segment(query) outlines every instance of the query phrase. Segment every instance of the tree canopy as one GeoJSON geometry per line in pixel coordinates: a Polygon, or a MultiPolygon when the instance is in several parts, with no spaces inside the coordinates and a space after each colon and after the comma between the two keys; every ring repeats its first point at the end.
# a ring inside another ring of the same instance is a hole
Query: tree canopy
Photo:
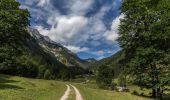
{"type": "Polygon", "coordinates": [[[155,97],[159,97],[161,98],[162,91],[164,90],[164,86],[168,84],[170,80],[169,76],[170,72],[170,1],[168,0],[124,0],[121,8],[122,12],[125,16],[124,19],[121,20],[121,24],[119,29],[120,31],[119,43],[124,50],[125,52],[126,65],[128,68],[130,74],[133,75],[135,82],[139,85],[146,88],[152,88],[153,90],[153,96],[155,97]]]}

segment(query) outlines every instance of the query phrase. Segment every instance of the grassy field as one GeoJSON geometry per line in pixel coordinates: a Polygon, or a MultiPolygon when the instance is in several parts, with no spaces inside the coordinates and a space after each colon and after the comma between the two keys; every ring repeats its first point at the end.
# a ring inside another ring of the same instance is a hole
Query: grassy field
{"type": "Polygon", "coordinates": [[[31,79],[18,77],[14,77],[2,75],[0,75],[0,100],[59,100],[59,99],[64,93],[66,89],[66,85],[61,82],[45,80],[31,79]]]}
{"type": "MultiPolygon", "coordinates": [[[[84,100],[152,100],[154,99],[139,96],[133,95],[132,92],[136,91],[140,94],[142,93],[147,95],[151,91],[144,89],[145,90],[141,90],[139,87],[132,85],[133,86],[129,86],[130,91],[128,92],[120,92],[105,90],[99,89],[95,83],[95,81],[92,77],[88,83],[84,84],[83,81],[85,81],[82,77],[82,79],[73,80],[72,82],[62,82],[49,80],[45,80],[33,79],[19,77],[13,76],[0,75],[0,100],[59,100],[59,99],[64,93],[66,89],[65,83],[66,84],[71,84],[77,87],[81,93],[81,96],[82,94],[84,100]]],[[[75,100],[75,92],[71,86],[71,92],[70,92],[68,100],[75,100]]],[[[166,99],[166,100],[170,100],[170,99],[166,99]]]]}
{"type": "MultiPolygon", "coordinates": [[[[99,89],[97,85],[96,84],[94,77],[88,77],[90,78],[86,78],[86,80],[89,80],[89,82],[85,84],[84,83],[85,79],[82,78],[81,78],[74,80],[73,81],[71,84],[74,84],[80,91],[84,99],[85,100],[155,100],[153,99],[148,97],[150,92],[152,91],[147,89],[142,89],[141,91],[141,88],[137,86],[133,85],[128,85],[129,92],[120,92],[105,90],[99,89]],[[136,91],[138,95],[142,95],[140,94],[144,95],[142,96],[133,95],[133,92],[136,91]]],[[[165,95],[164,98],[164,100],[170,100],[170,96],[169,95],[165,95]]]]}
{"type": "Polygon", "coordinates": [[[136,86],[129,86],[130,91],[128,92],[120,92],[105,90],[99,89],[95,82],[94,78],[90,77],[85,79],[90,81],[89,82],[85,84],[83,84],[83,81],[85,81],[83,78],[81,79],[82,78],[78,79],[72,81],[74,82],[70,84],[74,84],[80,91],[84,99],[85,100],[154,100],[150,98],[137,96],[132,94],[133,91],[134,93],[134,90],[138,92],[140,95],[141,93],[148,94],[149,92],[149,90],[140,90],[140,88],[136,86]]]}
{"type": "Polygon", "coordinates": [[[74,84],[80,91],[84,99],[85,100],[154,100],[152,99],[143,97],[132,95],[131,92],[125,92],[127,93],[123,92],[118,92],[114,91],[104,90],[97,88],[97,86],[93,84],[83,84],[85,85],[81,84],[74,84]]]}

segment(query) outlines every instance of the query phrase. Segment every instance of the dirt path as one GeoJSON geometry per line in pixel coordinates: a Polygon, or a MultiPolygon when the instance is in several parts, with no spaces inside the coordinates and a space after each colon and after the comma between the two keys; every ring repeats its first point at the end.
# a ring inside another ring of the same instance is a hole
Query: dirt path
{"type": "Polygon", "coordinates": [[[70,86],[69,85],[65,85],[67,86],[67,89],[64,94],[60,99],[61,100],[67,100],[67,99],[69,95],[71,90],[70,91],[70,86]]]}
{"type": "Polygon", "coordinates": [[[76,100],[83,100],[83,99],[79,91],[75,86],[71,85],[74,89],[76,94],[76,100]]]}

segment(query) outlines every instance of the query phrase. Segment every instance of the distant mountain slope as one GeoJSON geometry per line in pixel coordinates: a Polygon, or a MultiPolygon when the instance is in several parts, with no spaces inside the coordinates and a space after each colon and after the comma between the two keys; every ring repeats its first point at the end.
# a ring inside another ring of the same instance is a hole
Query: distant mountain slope
{"type": "Polygon", "coordinates": [[[68,78],[71,76],[66,76],[62,73],[69,70],[67,68],[64,64],[63,64],[55,59],[55,57],[42,49],[42,47],[40,47],[34,38],[32,38],[26,31],[21,34],[17,34],[17,36],[10,36],[14,39],[12,40],[6,38],[6,42],[4,41],[0,47],[0,73],[8,74],[13,75],[17,75],[27,77],[32,77],[49,79],[62,78],[68,78]]]}
{"type": "Polygon", "coordinates": [[[36,40],[43,49],[44,47],[44,50],[54,55],[56,59],[62,63],[67,66],[74,67],[78,67],[84,68],[88,67],[86,66],[88,62],[88,61],[80,59],[77,55],[72,52],[60,44],[53,41],[47,36],[44,36],[39,33],[38,30],[31,28],[27,29],[29,30],[29,32],[34,39],[36,39],[36,40]]]}
{"type": "Polygon", "coordinates": [[[116,76],[120,73],[123,67],[123,65],[122,60],[124,56],[124,52],[122,51],[120,51],[110,57],[102,59],[98,61],[91,64],[93,70],[97,70],[98,67],[102,65],[106,65],[111,67],[112,68],[113,68],[115,75],[116,76]]]}
{"type": "Polygon", "coordinates": [[[93,58],[84,59],[87,60],[85,61],[92,63],[92,62],[96,62],[97,60],[93,58]]]}

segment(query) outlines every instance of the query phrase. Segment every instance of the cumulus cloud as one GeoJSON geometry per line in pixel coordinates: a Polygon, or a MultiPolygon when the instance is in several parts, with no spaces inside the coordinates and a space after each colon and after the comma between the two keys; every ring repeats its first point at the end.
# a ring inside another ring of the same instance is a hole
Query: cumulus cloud
{"type": "Polygon", "coordinates": [[[70,45],[68,46],[65,45],[65,47],[72,51],[72,52],[77,53],[82,52],[89,51],[89,48],[85,47],[79,47],[70,45]]]}
{"type": "Polygon", "coordinates": [[[124,14],[121,14],[121,15],[115,18],[112,23],[111,28],[110,30],[106,31],[104,35],[106,39],[106,40],[110,41],[115,42],[119,36],[118,33],[119,32],[118,29],[120,24],[120,20],[124,18],[124,14]]]}
{"type": "Polygon", "coordinates": [[[95,48],[100,47],[100,49],[102,49],[102,45],[107,45],[107,43],[113,45],[116,40],[118,36],[118,27],[120,23],[120,19],[125,15],[121,15],[110,21],[110,25],[112,21],[112,25],[109,29],[108,26],[104,21],[106,19],[106,15],[112,11],[118,6],[116,6],[117,2],[121,2],[121,0],[106,1],[98,0],[56,0],[59,4],[62,2],[65,5],[58,5],[57,8],[55,4],[52,4],[52,0],[25,0],[23,6],[22,4],[22,8],[26,8],[30,11],[32,16],[35,20],[39,22],[39,23],[34,24],[35,28],[39,30],[42,35],[48,36],[53,40],[64,45],[67,48],[75,53],[83,52],[85,51],[92,54],[100,56],[104,56],[104,54],[108,52],[101,50],[97,50],[96,52],[95,48]],[[109,3],[105,5],[104,2],[109,2],[109,3]],[[95,4],[96,2],[100,3],[96,5],[95,4]],[[47,25],[42,25],[45,23],[47,25]],[[92,47],[87,47],[90,45],[92,47]]]}
{"type": "Polygon", "coordinates": [[[50,2],[50,0],[39,0],[38,4],[36,5],[43,7],[44,5],[48,5],[50,2]]]}
{"type": "Polygon", "coordinates": [[[91,10],[92,5],[94,2],[94,0],[70,0],[67,2],[67,6],[65,7],[68,7],[70,11],[70,14],[73,15],[85,15],[89,10],[90,8],[91,10]]]}
{"type": "Polygon", "coordinates": [[[41,26],[36,26],[36,27],[41,33],[41,34],[49,36],[51,39],[57,42],[61,42],[65,44],[68,44],[70,42],[75,44],[80,42],[85,41],[86,35],[84,35],[80,32],[84,32],[82,31],[87,27],[88,23],[88,19],[86,17],[80,16],[75,16],[69,17],[65,16],[61,16],[61,17],[56,19],[53,23],[50,24],[52,24],[52,28],[48,29],[46,29],[41,26]],[[81,36],[82,38],[79,41],[79,39],[81,36]]]}

